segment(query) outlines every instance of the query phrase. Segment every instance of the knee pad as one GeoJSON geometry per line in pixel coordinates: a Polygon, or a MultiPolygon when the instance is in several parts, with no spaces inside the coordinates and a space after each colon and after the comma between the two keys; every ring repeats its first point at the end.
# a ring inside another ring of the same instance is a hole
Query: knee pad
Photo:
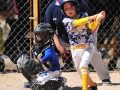
{"type": "Polygon", "coordinates": [[[65,88],[65,84],[67,81],[67,79],[63,77],[57,77],[59,78],[54,78],[48,81],[41,85],[42,84],[36,81],[33,81],[31,85],[32,90],[63,90],[65,88]]]}

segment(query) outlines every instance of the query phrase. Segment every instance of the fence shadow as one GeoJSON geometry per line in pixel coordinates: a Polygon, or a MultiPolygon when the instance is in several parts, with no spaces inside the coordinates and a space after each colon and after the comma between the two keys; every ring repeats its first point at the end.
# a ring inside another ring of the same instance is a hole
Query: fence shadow
{"type": "Polygon", "coordinates": [[[66,90],[82,90],[82,87],[70,87],[66,86],[65,89],[66,90]]]}
{"type": "MultiPolygon", "coordinates": [[[[120,83],[112,83],[112,85],[116,85],[114,86],[119,85],[120,85],[120,83]]],[[[98,86],[102,86],[102,83],[97,83],[98,86]]]]}

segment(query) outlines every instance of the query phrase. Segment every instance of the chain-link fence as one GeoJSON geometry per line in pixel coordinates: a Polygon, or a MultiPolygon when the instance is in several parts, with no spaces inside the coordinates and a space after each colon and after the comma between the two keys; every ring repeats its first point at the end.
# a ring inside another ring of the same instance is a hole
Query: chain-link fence
{"type": "MultiPolygon", "coordinates": [[[[4,69],[5,65],[5,60],[3,55],[8,56],[12,62],[16,64],[16,61],[23,51],[28,51],[26,52],[30,53],[30,48],[31,40],[29,36],[29,31],[34,28],[31,27],[33,27],[32,20],[29,19],[30,15],[31,17],[33,13],[33,10],[31,10],[34,1],[32,0],[0,0],[0,28],[0,53],[1,56],[0,61],[0,71],[2,71],[4,69]],[[6,23],[2,23],[5,21],[6,21],[6,23]]],[[[110,70],[118,70],[120,69],[119,54],[120,56],[119,36],[119,27],[120,29],[119,21],[120,9],[119,11],[120,1],[118,0],[86,0],[91,10],[92,14],[95,14],[101,11],[101,10],[105,10],[106,12],[106,17],[104,21],[102,22],[100,27],[98,31],[98,49],[101,51],[103,60],[104,60],[106,67],[110,70]]],[[[47,6],[54,0],[38,0],[38,9],[39,15],[38,19],[39,23],[43,21],[43,17],[45,13],[47,6]]],[[[63,67],[62,69],[66,71],[68,70],[74,69],[74,66],[72,60],[71,61],[67,60],[68,64],[61,62],[63,67]]],[[[70,58],[72,56],[68,56],[70,60],[70,58]]],[[[91,65],[90,68],[92,67],[93,68],[91,65]]]]}
{"type": "Polygon", "coordinates": [[[1,32],[0,37],[1,40],[0,49],[1,47],[0,52],[1,50],[0,57],[1,55],[0,60],[0,69],[1,71],[4,67],[2,66],[4,66],[2,61],[4,61],[4,65],[6,61],[7,62],[5,59],[7,58],[5,57],[8,56],[12,62],[16,64],[16,62],[22,51],[27,50],[29,54],[30,47],[29,49],[30,40],[28,36],[27,38],[28,35],[27,35],[30,30],[30,22],[29,18],[31,13],[30,12],[30,1],[28,0],[0,0],[0,23],[1,23],[0,25],[1,29],[0,34],[1,32]],[[4,54],[5,56],[3,56],[4,54]]]}
{"type": "Polygon", "coordinates": [[[119,32],[120,34],[119,29],[120,29],[119,26],[119,20],[120,8],[119,10],[120,1],[118,0],[111,0],[113,1],[107,0],[87,0],[89,7],[90,5],[90,9],[91,9],[93,14],[100,12],[101,10],[105,10],[106,12],[106,17],[104,21],[102,22],[100,27],[98,31],[98,45],[99,43],[98,47],[100,47],[99,50],[101,51],[103,60],[104,60],[107,67],[110,71],[113,70],[119,70],[120,66],[119,64],[120,64],[118,60],[119,60],[119,54],[120,56],[119,49],[119,32]],[[101,46],[99,45],[102,44],[101,46]]]}

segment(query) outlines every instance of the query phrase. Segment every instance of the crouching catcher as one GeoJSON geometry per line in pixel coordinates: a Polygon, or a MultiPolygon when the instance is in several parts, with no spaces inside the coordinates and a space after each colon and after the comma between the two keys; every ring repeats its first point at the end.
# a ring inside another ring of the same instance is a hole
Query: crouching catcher
{"type": "Polygon", "coordinates": [[[37,43],[33,45],[32,50],[33,58],[31,58],[27,55],[26,54],[21,56],[18,60],[17,63],[18,67],[23,75],[28,81],[29,82],[25,83],[25,87],[29,87],[33,89],[32,90],[63,90],[65,82],[66,82],[65,78],[61,77],[60,66],[58,57],[55,52],[53,43],[52,39],[54,34],[54,30],[52,28],[50,24],[46,23],[40,23],[36,28],[34,31],[34,35],[36,42],[37,43]],[[49,62],[49,66],[48,64],[49,62]]]}

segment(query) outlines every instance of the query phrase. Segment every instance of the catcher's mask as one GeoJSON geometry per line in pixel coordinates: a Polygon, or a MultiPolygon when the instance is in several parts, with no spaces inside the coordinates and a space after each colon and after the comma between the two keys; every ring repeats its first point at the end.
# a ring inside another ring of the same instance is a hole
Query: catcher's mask
{"type": "Polygon", "coordinates": [[[36,29],[34,31],[35,41],[36,39],[37,45],[38,43],[40,47],[44,45],[50,41],[52,40],[54,34],[54,30],[53,30],[51,25],[48,23],[43,23],[45,22],[41,23],[36,27],[36,29]]]}
{"type": "Polygon", "coordinates": [[[57,0],[60,6],[61,10],[63,13],[64,15],[65,13],[64,12],[64,8],[63,7],[64,3],[69,2],[71,2],[71,5],[76,7],[77,12],[80,11],[80,5],[77,0],[57,0]]]}

